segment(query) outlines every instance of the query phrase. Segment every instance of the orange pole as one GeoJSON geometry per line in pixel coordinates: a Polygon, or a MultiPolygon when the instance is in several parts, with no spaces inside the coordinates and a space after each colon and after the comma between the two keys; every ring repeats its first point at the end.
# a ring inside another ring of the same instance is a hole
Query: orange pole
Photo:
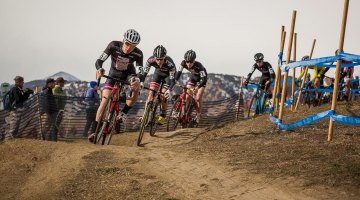
{"type": "MultiPolygon", "coordinates": [[[[272,106],[273,108],[275,104],[276,105],[276,109],[274,110],[277,110],[278,104],[277,99],[276,97],[279,90],[279,85],[281,77],[281,72],[280,67],[281,63],[278,63],[278,66],[276,72],[275,82],[273,90],[272,106]]],[[[285,44],[286,32],[284,30],[284,26],[282,26],[281,33],[280,49],[280,53],[283,53],[284,45],[285,44]]]]}
{"type": "MultiPolygon", "coordinates": [[[[295,85],[295,80],[296,68],[293,68],[292,81],[292,91],[291,95],[292,99],[291,107],[291,111],[293,111],[294,107],[294,101],[295,85]]],[[[296,61],[296,57],[297,41],[297,33],[295,33],[294,36],[294,47],[293,60],[294,62],[296,61]]]]}
{"type": "MultiPolygon", "coordinates": [[[[308,66],[306,66],[305,70],[304,77],[301,84],[300,91],[303,87],[304,88],[306,77],[306,76],[308,72],[308,66]]],[[[295,110],[294,108],[295,112],[297,110],[301,95],[301,92],[299,91],[296,104],[295,106],[295,110]]],[[[310,54],[310,60],[312,57],[313,53],[316,42],[316,39],[314,39],[313,42],[310,54]]]]}
{"type": "MultiPolygon", "coordinates": [[[[290,32],[288,48],[286,63],[287,64],[289,64],[290,60],[292,47],[293,37],[295,27],[296,13],[297,13],[296,10],[294,10],[292,16],[292,20],[290,32]]],[[[283,83],[282,91],[280,108],[279,115],[279,120],[281,121],[283,117],[284,108],[284,104],[286,97],[286,88],[288,76],[288,72],[285,72],[283,83]]]]}
{"type": "MultiPolygon", "coordinates": [[[[346,24],[347,20],[347,16],[349,4],[349,0],[345,0],[344,5],[343,16],[342,20],[341,31],[339,41],[339,48],[338,48],[340,52],[343,51],[344,42],[345,36],[346,24]]],[[[338,92],[339,76],[341,68],[341,64],[342,62],[341,60],[337,60],[335,77],[335,81],[334,85],[332,103],[331,110],[335,112],[336,108],[337,98],[338,92]]],[[[333,127],[334,123],[330,118],[328,135],[328,139],[329,143],[332,139],[333,133],[333,127]]]]}

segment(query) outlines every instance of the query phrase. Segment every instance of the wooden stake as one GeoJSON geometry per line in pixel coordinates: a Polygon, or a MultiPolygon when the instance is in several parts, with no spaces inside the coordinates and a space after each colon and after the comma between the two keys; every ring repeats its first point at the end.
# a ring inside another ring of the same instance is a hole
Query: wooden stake
{"type": "MultiPolygon", "coordinates": [[[[290,60],[292,47],[293,37],[295,26],[296,14],[296,10],[294,10],[292,16],[292,20],[290,32],[288,48],[286,63],[287,64],[289,64],[290,60]]],[[[284,104],[286,97],[286,88],[288,76],[288,72],[285,72],[283,83],[282,91],[280,108],[279,115],[279,120],[282,121],[283,114],[284,108],[284,104]]]]}
{"type": "MultiPolygon", "coordinates": [[[[279,90],[279,85],[281,77],[281,72],[280,67],[281,63],[278,63],[278,68],[277,66],[275,81],[273,91],[272,106],[273,108],[275,104],[276,106],[275,111],[277,110],[278,104],[277,99],[276,97],[279,90]]],[[[286,35],[286,31],[285,33],[284,28],[286,27],[282,26],[281,33],[280,49],[280,53],[283,53],[284,46],[286,35]]]]}
{"type": "MultiPolygon", "coordinates": [[[[292,100],[291,107],[291,111],[293,111],[294,107],[294,101],[295,97],[294,99],[295,87],[295,80],[296,68],[293,68],[292,81],[292,91],[291,96],[292,100]]],[[[294,62],[296,61],[296,57],[297,41],[297,33],[295,33],[294,36],[294,47],[293,60],[294,62]]]]}
{"type": "MultiPolygon", "coordinates": [[[[296,111],[297,110],[301,95],[301,89],[304,88],[305,83],[306,79],[306,76],[308,72],[308,68],[310,67],[306,66],[303,80],[302,81],[301,85],[299,89],[300,89],[298,95],[297,100],[294,111],[296,111]]],[[[311,59],[313,55],[314,48],[316,43],[316,39],[314,39],[313,42],[309,58],[311,59]]]]}
{"type": "MultiPolygon", "coordinates": [[[[349,0],[345,0],[344,5],[343,16],[342,20],[341,31],[339,41],[339,52],[342,52],[343,50],[345,35],[346,26],[348,9],[349,5],[349,0]]],[[[335,112],[337,100],[338,91],[339,77],[341,66],[342,61],[341,60],[337,60],[335,77],[335,81],[334,85],[332,103],[331,110],[335,112]]],[[[332,139],[333,133],[333,127],[334,123],[330,118],[328,135],[328,139],[329,143],[332,139]]]]}

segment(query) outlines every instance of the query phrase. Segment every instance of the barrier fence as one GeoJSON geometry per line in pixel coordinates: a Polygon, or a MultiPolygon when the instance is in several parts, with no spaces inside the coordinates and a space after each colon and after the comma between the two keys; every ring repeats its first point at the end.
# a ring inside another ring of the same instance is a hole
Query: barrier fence
{"type": "MultiPolygon", "coordinates": [[[[17,123],[16,129],[13,136],[17,138],[28,138],[41,139],[48,134],[45,128],[48,122],[47,116],[42,110],[41,95],[37,94],[29,98],[24,104],[23,108],[17,110],[12,112],[0,110],[0,140],[3,140],[5,136],[5,130],[9,128],[10,120],[16,120],[10,123],[17,123]]],[[[216,101],[207,101],[203,102],[202,116],[198,127],[208,127],[216,124],[230,122],[243,119],[244,104],[243,95],[235,95],[231,97],[216,101]]],[[[58,137],[71,138],[82,137],[83,135],[86,122],[86,105],[83,98],[79,97],[59,97],[66,102],[61,122],[58,128],[58,137]]],[[[120,132],[134,132],[138,131],[140,124],[139,119],[142,115],[144,111],[145,101],[138,101],[129,112],[127,120],[121,127],[120,132]]],[[[166,131],[166,125],[158,126],[158,131],[166,131]]],[[[167,112],[168,114],[172,108],[173,102],[169,101],[167,112]]]]}

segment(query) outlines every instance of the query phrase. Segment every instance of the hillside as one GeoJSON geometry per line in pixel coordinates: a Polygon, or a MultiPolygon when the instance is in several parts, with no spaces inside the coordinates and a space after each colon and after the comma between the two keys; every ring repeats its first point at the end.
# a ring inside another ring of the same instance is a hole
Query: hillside
{"type": "MultiPolygon", "coordinates": [[[[1,162],[0,173],[0,198],[5,199],[336,199],[358,199],[360,183],[360,127],[348,126],[336,124],[333,143],[326,143],[328,120],[290,132],[278,132],[266,114],[254,119],[232,123],[224,126],[204,129],[182,129],[168,133],[160,133],[155,137],[151,137],[146,134],[144,139],[145,147],[135,147],[137,133],[116,134],[110,146],[101,146],[90,144],[84,139],[65,140],[54,143],[45,141],[20,139],[0,145],[1,162]]],[[[289,122],[328,109],[328,106],[309,108],[304,107],[295,114],[286,111],[284,121],[289,122]]],[[[349,115],[360,113],[360,107],[358,101],[348,105],[341,103],[338,107],[338,113],[349,115]]]]}

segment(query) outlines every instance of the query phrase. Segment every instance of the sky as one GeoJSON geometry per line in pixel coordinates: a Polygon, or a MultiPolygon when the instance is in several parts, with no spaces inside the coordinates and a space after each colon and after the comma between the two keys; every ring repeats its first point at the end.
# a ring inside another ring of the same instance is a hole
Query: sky
{"type": "MultiPolygon", "coordinates": [[[[141,36],[141,41],[138,46],[144,53],[144,63],[152,54],[154,48],[161,43],[166,47],[168,54],[178,66],[187,50],[192,49],[197,52],[197,60],[203,64],[209,73],[216,73],[246,76],[254,62],[253,57],[255,53],[262,52],[265,56],[265,60],[271,63],[273,68],[277,68],[277,58],[280,48],[280,40],[281,26],[285,26],[285,30],[289,36],[293,10],[297,10],[295,29],[297,36],[297,59],[310,52],[313,40],[317,39],[314,51],[313,58],[332,56],[339,45],[339,38],[344,4],[344,0],[222,0],[183,0],[179,1],[163,0],[33,0],[0,0],[0,83],[5,82],[13,83],[13,78],[17,75],[25,76],[25,81],[41,79],[61,71],[69,73],[82,80],[90,81],[95,79],[95,62],[110,41],[117,40],[122,40],[124,32],[131,28],[137,30],[141,36]]],[[[349,7],[344,47],[345,52],[360,54],[360,28],[359,24],[360,14],[360,0],[351,0],[349,7]]],[[[108,72],[110,66],[110,58],[103,65],[108,72]]],[[[289,39],[287,36],[284,51],[286,55],[289,39]]],[[[260,75],[258,71],[254,76],[260,75]]]]}

